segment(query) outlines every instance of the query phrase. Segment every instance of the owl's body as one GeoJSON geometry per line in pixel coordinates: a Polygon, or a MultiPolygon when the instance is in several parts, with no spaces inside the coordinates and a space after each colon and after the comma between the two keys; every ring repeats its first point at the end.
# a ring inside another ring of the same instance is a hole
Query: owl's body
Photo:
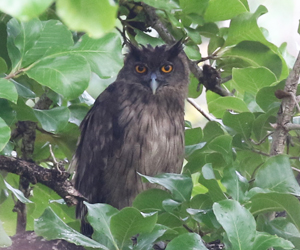
{"type": "MultiPolygon", "coordinates": [[[[107,203],[119,209],[130,205],[137,194],[150,186],[143,182],[137,172],[151,176],[165,172],[180,172],[182,165],[184,153],[184,101],[187,93],[188,77],[188,69],[181,51],[182,45],[178,43],[169,48],[164,46],[154,48],[150,47],[139,49],[131,45],[130,51],[126,58],[123,69],[119,73],[116,81],[109,86],[96,100],[94,105],[82,122],[81,127],[82,133],[74,159],[74,163],[77,167],[75,179],[75,187],[91,203],[107,203]]],[[[77,216],[82,219],[86,213],[84,206],[81,202],[77,207],[77,216]]],[[[90,234],[89,226],[82,222],[82,233],[90,234]]]]}

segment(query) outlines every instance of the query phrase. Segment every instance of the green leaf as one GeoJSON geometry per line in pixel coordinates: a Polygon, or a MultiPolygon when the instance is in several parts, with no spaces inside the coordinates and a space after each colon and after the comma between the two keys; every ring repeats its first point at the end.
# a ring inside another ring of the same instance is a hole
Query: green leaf
{"type": "Polygon", "coordinates": [[[226,199],[226,197],[223,192],[218,182],[215,177],[215,175],[213,171],[212,164],[210,163],[205,164],[202,169],[202,174],[199,179],[199,183],[200,183],[205,186],[208,190],[208,193],[212,201],[213,200],[215,202],[226,199]]]}
{"type": "Polygon", "coordinates": [[[130,207],[126,207],[116,214],[111,217],[110,225],[111,231],[114,237],[118,242],[119,246],[121,249],[129,243],[131,243],[131,237],[141,233],[151,232],[156,224],[157,218],[157,213],[148,214],[144,214],[140,212],[135,208],[130,207]]]}
{"type": "Polygon", "coordinates": [[[231,167],[224,169],[224,175],[221,181],[222,183],[226,188],[226,192],[235,200],[242,202],[244,201],[245,194],[249,187],[249,184],[246,178],[244,177],[237,171],[232,167],[231,167]]]}
{"type": "Polygon", "coordinates": [[[14,83],[16,89],[19,96],[24,97],[29,99],[37,97],[36,96],[36,94],[28,88],[13,79],[10,79],[10,81],[14,83]]]}
{"type": "Polygon", "coordinates": [[[291,168],[289,157],[285,155],[278,155],[268,158],[267,160],[258,170],[255,177],[254,186],[259,187],[263,189],[267,189],[271,191],[282,193],[289,193],[300,197],[300,187],[296,180],[291,168]]]}
{"type": "Polygon", "coordinates": [[[17,103],[18,95],[17,91],[14,84],[10,81],[6,79],[2,78],[0,80],[0,98],[4,98],[15,103],[17,103]]]}
{"type": "Polygon", "coordinates": [[[11,131],[10,129],[2,118],[0,118],[0,151],[2,151],[5,146],[9,141],[11,135],[11,131]]]}
{"type": "Polygon", "coordinates": [[[192,180],[191,177],[185,174],[179,175],[181,174],[176,174],[170,173],[160,174],[154,177],[143,175],[139,173],[139,175],[143,177],[148,181],[152,183],[158,184],[163,186],[171,192],[175,200],[179,201],[179,202],[183,201],[187,201],[190,199],[193,186],[192,180]]]}
{"type": "Polygon", "coordinates": [[[150,189],[142,192],[137,195],[133,202],[132,206],[143,212],[147,213],[152,212],[159,211],[163,211],[163,209],[162,202],[167,199],[171,199],[171,194],[165,190],[157,189],[150,189]]]}
{"type": "Polygon", "coordinates": [[[240,15],[239,15],[231,20],[230,26],[228,32],[228,36],[225,43],[226,46],[229,46],[237,44],[240,42],[245,41],[258,41],[266,45],[270,44],[266,39],[263,34],[261,30],[258,26],[257,21],[258,17],[259,17],[264,14],[268,12],[267,11],[266,7],[262,6],[259,6],[255,13],[251,13],[247,12],[240,15]]]}
{"type": "Polygon", "coordinates": [[[254,241],[252,249],[257,250],[262,250],[269,249],[273,247],[287,249],[294,249],[294,245],[291,242],[278,237],[276,235],[272,236],[265,233],[258,232],[254,241]]]}
{"type": "MultiPolygon", "coordinates": [[[[283,72],[283,64],[281,59],[279,55],[274,52],[268,47],[260,42],[252,41],[242,41],[235,46],[224,53],[222,59],[222,63],[218,66],[220,67],[229,63],[226,59],[227,56],[230,60],[237,59],[241,60],[249,66],[260,67],[260,66],[265,67],[272,71],[279,79],[283,72]]],[[[241,67],[241,63],[242,62],[238,61],[237,67],[241,67]]]]}
{"type": "Polygon", "coordinates": [[[256,235],[256,224],[254,219],[250,212],[245,208],[240,205],[237,201],[229,200],[225,200],[218,203],[214,203],[213,210],[219,223],[221,224],[224,229],[229,240],[232,246],[232,249],[239,250],[243,249],[248,250],[253,248],[250,247],[256,235]]]}
{"type": "Polygon", "coordinates": [[[209,0],[180,0],[179,2],[182,9],[183,14],[186,15],[191,13],[195,13],[201,15],[203,14],[208,5],[209,0]]]}
{"type": "Polygon", "coordinates": [[[233,161],[232,146],[232,136],[226,135],[222,135],[217,137],[210,142],[209,141],[208,148],[210,149],[221,154],[225,160],[225,164],[223,165],[231,163],[233,161]]]}
{"type": "Polygon", "coordinates": [[[244,112],[244,113],[237,114],[233,114],[229,112],[226,112],[223,117],[223,121],[225,125],[233,129],[238,133],[242,135],[244,139],[248,141],[250,137],[252,129],[252,124],[254,120],[254,116],[253,113],[244,112]]]}
{"type": "Polygon", "coordinates": [[[8,247],[12,245],[12,241],[8,235],[6,233],[2,225],[2,223],[0,220],[0,245],[1,249],[3,247],[8,247]]]}
{"type": "Polygon", "coordinates": [[[204,16],[205,20],[208,22],[213,22],[227,20],[232,18],[242,13],[247,12],[247,10],[245,6],[238,0],[229,0],[225,1],[221,0],[210,0],[204,16]]]}
{"type": "Polygon", "coordinates": [[[247,68],[239,68],[241,69],[234,68],[232,72],[232,77],[233,87],[238,91],[243,94],[246,92],[248,92],[254,95],[263,87],[269,86],[276,81],[276,76],[268,69],[263,67],[253,68],[255,67],[251,67],[247,68]]]}
{"type": "Polygon", "coordinates": [[[84,202],[88,209],[88,213],[87,218],[94,230],[93,239],[97,239],[97,241],[105,245],[110,249],[114,246],[117,250],[117,245],[114,239],[110,229],[110,223],[111,217],[119,212],[119,210],[107,204],[90,204],[86,202],[84,202]],[[104,244],[108,239],[110,244],[104,244]]]}
{"type": "Polygon", "coordinates": [[[10,190],[17,198],[17,199],[23,203],[32,203],[32,201],[31,201],[25,197],[23,193],[18,189],[13,188],[11,185],[4,180],[4,181],[6,188],[10,190]]]}
{"type": "Polygon", "coordinates": [[[101,244],[81,234],[70,227],[63,222],[53,211],[49,206],[45,211],[42,216],[34,221],[34,230],[37,235],[42,236],[48,240],[59,239],[63,239],[69,242],[87,247],[98,248],[102,249],[109,250],[108,248],[101,244]]]}
{"type": "MultiPolygon", "coordinates": [[[[179,7],[177,3],[175,1],[171,0],[167,0],[163,1],[159,0],[144,0],[143,2],[147,4],[156,8],[156,9],[160,9],[170,11],[174,9],[179,9],[179,7]]],[[[136,2],[140,2],[140,0],[133,0],[136,2]]]]}
{"type": "MultiPolygon", "coordinates": [[[[274,115],[273,117],[274,111],[274,109],[264,114],[259,115],[255,120],[253,123],[253,133],[258,143],[260,141],[267,136],[268,132],[272,130],[272,128],[269,124],[276,123],[276,119],[274,115]]],[[[279,111],[277,110],[279,109],[275,109],[275,112],[279,111]]]]}
{"type": "Polygon", "coordinates": [[[290,222],[292,222],[297,228],[300,232],[300,204],[298,199],[292,195],[288,194],[272,193],[261,193],[253,196],[250,201],[251,201],[251,206],[250,210],[251,212],[254,216],[258,214],[277,211],[286,211],[288,217],[290,222]]]}
{"type": "Polygon", "coordinates": [[[42,110],[34,109],[34,113],[38,120],[41,124],[43,129],[49,132],[53,132],[62,130],[67,124],[69,119],[70,114],[68,108],[66,107],[58,107],[50,110],[42,110]]]}
{"type": "Polygon", "coordinates": [[[278,217],[274,219],[270,221],[271,220],[265,220],[264,222],[265,224],[262,231],[266,231],[270,233],[291,241],[294,244],[296,249],[299,249],[300,245],[300,233],[298,230],[295,226],[295,225],[290,222],[289,222],[287,218],[279,217],[278,217]]]}
{"type": "Polygon", "coordinates": [[[22,61],[25,55],[26,51],[33,47],[35,42],[38,38],[42,29],[42,23],[40,20],[36,19],[31,20],[25,23],[21,23],[13,18],[7,24],[7,30],[8,34],[7,43],[8,53],[12,63],[12,74],[21,68],[22,61]]]}
{"type": "Polygon", "coordinates": [[[69,28],[73,30],[87,32],[90,36],[98,38],[102,36],[106,33],[110,31],[115,27],[115,23],[117,14],[118,6],[114,1],[104,0],[99,1],[95,0],[89,0],[88,4],[83,0],[57,0],[56,5],[57,13],[63,21],[67,24],[69,28]]]}
{"type": "Polygon", "coordinates": [[[70,105],[68,108],[70,111],[70,117],[69,122],[72,123],[77,124],[75,125],[79,126],[81,122],[84,118],[89,110],[90,109],[86,106],[88,105],[80,104],[72,104],[74,105],[70,105]]]}
{"type": "Polygon", "coordinates": [[[277,99],[277,98],[275,95],[275,91],[279,89],[283,90],[285,83],[285,79],[274,86],[266,87],[263,88],[259,90],[256,96],[256,101],[259,106],[266,112],[271,111],[271,110],[276,108],[278,110],[279,107],[281,103],[281,100],[277,99]]]}
{"type": "Polygon", "coordinates": [[[6,72],[8,68],[5,60],[1,57],[0,58],[0,74],[5,73],[6,72]]]}
{"type": "Polygon", "coordinates": [[[139,234],[137,242],[137,244],[133,246],[133,250],[151,250],[153,249],[152,246],[156,240],[160,237],[167,231],[168,227],[162,225],[156,224],[151,232],[150,232],[139,234]]]}
{"type": "Polygon", "coordinates": [[[93,39],[87,35],[84,35],[75,46],[70,48],[70,52],[76,55],[80,55],[84,57],[90,65],[91,71],[97,73],[101,78],[111,77],[117,74],[120,69],[121,69],[123,62],[121,51],[122,50],[120,38],[116,33],[110,33],[99,39],[93,39]]]}
{"type": "Polygon", "coordinates": [[[180,235],[172,240],[168,245],[167,244],[166,250],[175,250],[192,249],[203,250],[207,250],[207,249],[203,243],[201,238],[199,234],[193,233],[186,233],[181,235],[180,235]]]}
{"type": "Polygon", "coordinates": [[[91,71],[90,73],[90,68],[86,60],[82,56],[78,55],[64,55],[66,56],[54,57],[47,57],[40,61],[31,68],[26,72],[29,77],[32,78],[41,84],[47,86],[67,99],[73,99],[79,96],[87,87],[89,82],[91,71]]]}
{"type": "Polygon", "coordinates": [[[45,11],[50,5],[53,1],[54,0],[1,0],[0,5],[0,10],[12,16],[17,18],[22,21],[27,21],[35,17],[37,17],[45,11]]]}
{"type": "Polygon", "coordinates": [[[209,121],[205,126],[203,130],[203,132],[204,136],[202,140],[207,142],[220,135],[224,135],[225,133],[220,123],[216,122],[217,121],[209,121]]]}
{"type": "Polygon", "coordinates": [[[202,130],[201,127],[197,127],[199,128],[186,129],[185,132],[185,145],[192,145],[196,144],[200,142],[203,136],[202,130]]]}
{"type": "Polygon", "coordinates": [[[47,21],[42,21],[41,23],[42,27],[40,28],[38,36],[31,47],[27,48],[24,54],[23,63],[22,61],[22,66],[25,67],[43,57],[47,55],[57,54],[58,53],[74,44],[71,31],[64,25],[60,21],[56,20],[51,20],[47,21]]]}
{"type": "Polygon", "coordinates": [[[225,97],[221,97],[209,102],[208,105],[209,112],[213,114],[214,116],[218,117],[222,117],[226,110],[232,110],[238,112],[249,112],[249,110],[247,107],[247,106],[244,101],[236,97],[231,96],[227,96],[225,97]]]}

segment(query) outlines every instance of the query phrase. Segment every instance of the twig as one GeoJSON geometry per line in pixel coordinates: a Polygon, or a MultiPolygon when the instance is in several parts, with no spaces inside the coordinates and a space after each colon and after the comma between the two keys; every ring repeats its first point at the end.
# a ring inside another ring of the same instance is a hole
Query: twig
{"type": "Polygon", "coordinates": [[[197,110],[209,121],[213,121],[217,118],[211,116],[211,115],[206,113],[192,98],[187,98],[187,101],[197,110]]]}

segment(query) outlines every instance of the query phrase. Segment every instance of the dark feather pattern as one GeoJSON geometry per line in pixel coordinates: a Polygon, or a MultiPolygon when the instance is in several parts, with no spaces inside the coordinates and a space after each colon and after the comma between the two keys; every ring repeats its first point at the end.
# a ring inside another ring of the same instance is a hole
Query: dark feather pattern
{"type": "MultiPolygon", "coordinates": [[[[90,203],[107,203],[119,209],[130,205],[137,194],[143,190],[149,188],[150,184],[143,183],[137,172],[151,176],[165,172],[172,172],[179,173],[182,167],[184,152],[184,102],[187,94],[188,78],[189,70],[182,52],[182,46],[180,42],[170,47],[162,46],[153,48],[149,46],[140,48],[130,45],[130,50],[124,62],[124,66],[118,75],[117,80],[108,87],[96,100],[93,106],[81,123],[81,135],[72,165],[76,166],[75,187],[90,203]],[[154,95],[149,85],[154,73],[158,84],[156,93],[154,95]],[[146,66],[148,71],[144,74],[137,73],[135,68],[137,64],[146,66]],[[165,75],[161,70],[162,65],[172,65],[173,71],[165,75]]],[[[91,227],[83,221],[87,210],[81,202],[77,207],[76,212],[78,218],[82,219],[82,234],[91,235],[91,227]]]]}

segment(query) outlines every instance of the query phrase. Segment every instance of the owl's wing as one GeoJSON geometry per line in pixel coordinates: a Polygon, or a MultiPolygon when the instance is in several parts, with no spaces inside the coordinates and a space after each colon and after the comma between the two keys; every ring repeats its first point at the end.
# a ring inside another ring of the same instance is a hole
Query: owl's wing
{"type": "MultiPolygon", "coordinates": [[[[97,98],[94,104],[80,125],[81,132],[76,151],[72,163],[75,167],[76,171],[75,176],[75,187],[83,196],[87,198],[88,202],[93,203],[106,202],[101,199],[101,190],[104,183],[103,177],[103,172],[107,167],[109,157],[118,150],[119,144],[120,132],[116,126],[118,96],[117,86],[118,82],[114,82],[97,98]]],[[[77,218],[83,219],[86,213],[86,208],[81,202],[77,206],[76,213],[77,218]]],[[[83,228],[86,225],[82,225],[83,228]]]]}

